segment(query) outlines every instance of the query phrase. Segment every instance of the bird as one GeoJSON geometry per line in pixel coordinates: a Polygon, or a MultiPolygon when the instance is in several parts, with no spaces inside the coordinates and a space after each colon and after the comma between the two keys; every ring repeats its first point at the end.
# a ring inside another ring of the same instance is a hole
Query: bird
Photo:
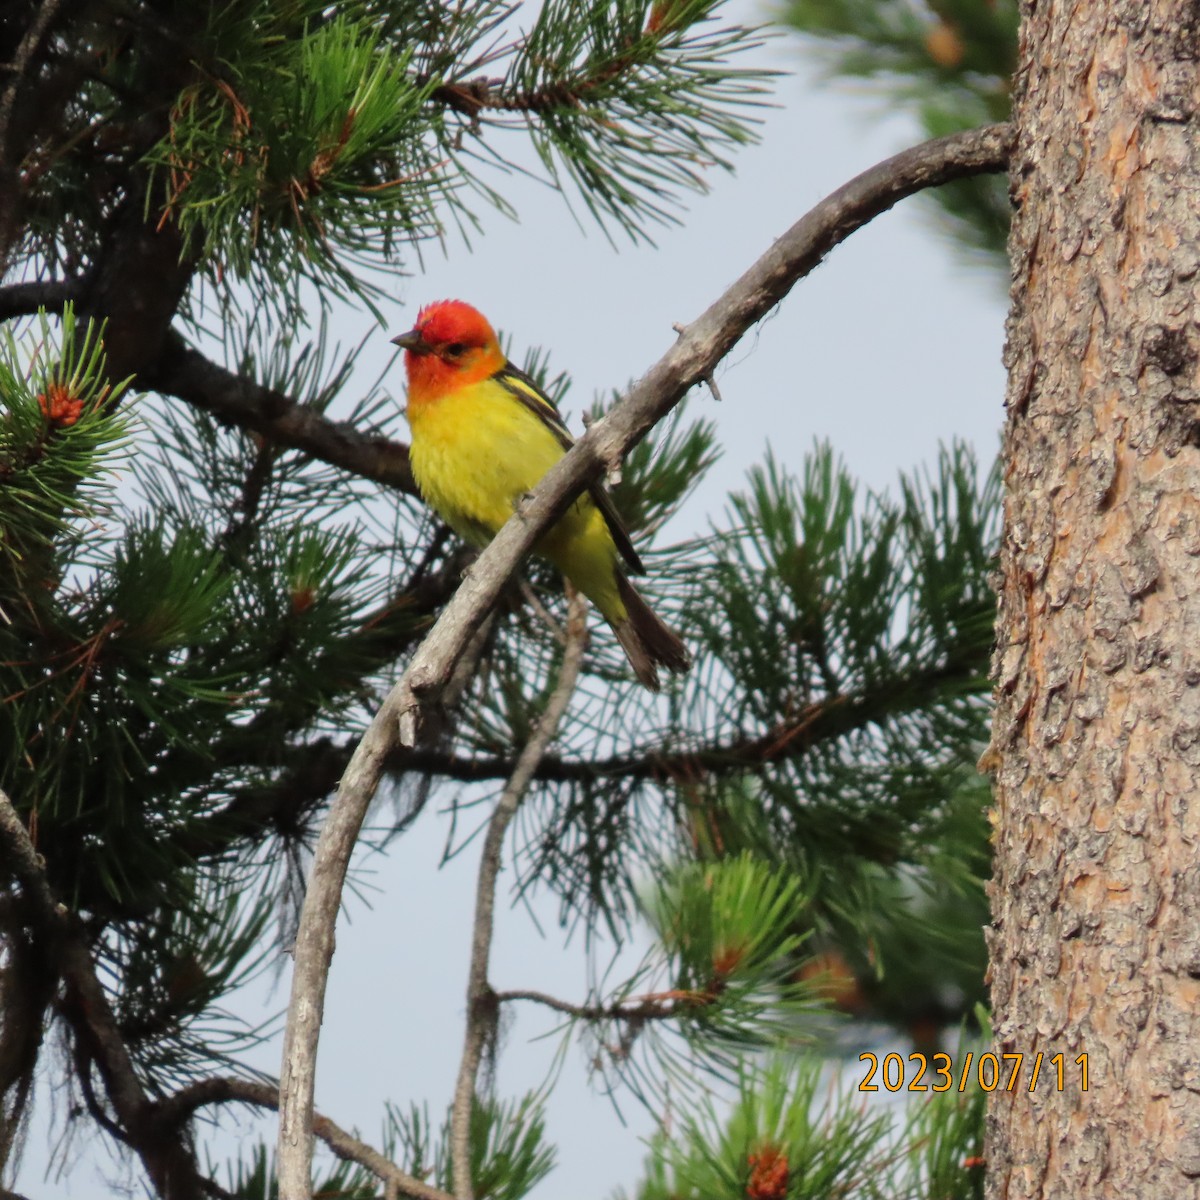
{"type": "MultiPolygon", "coordinates": [[[[412,471],[423,498],[460,537],[475,546],[485,546],[509,518],[520,501],[574,443],[556,407],[535,381],[508,360],[493,328],[480,311],[465,302],[451,298],[421,307],[414,328],[390,340],[404,351],[412,471]]],[[[629,581],[628,574],[646,571],[606,489],[597,482],[581,494],[535,546],[535,552],[550,560],[596,607],[615,633],[639,682],[655,692],[660,688],[658,666],[679,674],[691,666],[691,655],[679,636],[658,617],[629,581]]]]}

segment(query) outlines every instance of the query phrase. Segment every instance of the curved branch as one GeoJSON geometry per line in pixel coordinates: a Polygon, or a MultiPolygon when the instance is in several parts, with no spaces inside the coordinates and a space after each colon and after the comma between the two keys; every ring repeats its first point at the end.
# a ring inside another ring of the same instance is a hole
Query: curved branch
{"type": "Polygon", "coordinates": [[[707,379],[745,333],[783,299],[798,280],[810,273],[834,246],[904,197],[964,176],[1002,169],[1012,141],[1011,125],[996,125],[927,142],[873,167],[827,197],[783,235],[721,298],[681,333],[678,340],[607,416],[594,424],[576,445],[551,469],[481,555],[461,587],[415,655],[398,689],[389,698],[397,709],[402,744],[415,746],[422,709],[435,701],[471,632],[490,608],[522,558],[586,485],[610,468],[683,398],[690,388],[707,379]]]}
{"type": "MultiPolygon", "coordinates": [[[[233,1077],[210,1077],[187,1085],[159,1104],[159,1117],[173,1127],[181,1126],[200,1108],[208,1105],[236,1102],[273,1110],[278,1109],[279,1093],[276,1086],[233,1077]]],[[[455,1200],[450,1194],[429,1185],[403,1171],[382,1154],[344,1130],[329,1118],[316,1114],[314,1118],[314,1132],[339,1159],[363,1166],[395,1193],[419,1200],[455,1200]]]]}
{"type": "Polygon", "coordinates": [[[541,482],[488,546],[414,656],[404,676],[384,702],[351,759],[319,839],[299,925],[282,1063],[279,1147],[280,1189],[286,1200],[311,1197],[311,1121],[315,1062],[335,922],[347,866],[364,817],[398,733],[403,744],[415,744],[421,714],[436,701],[460,655],[523,557],[585,486],[621,457],[696,384],[704,380],[754,323],[762,318],[843,239],[907,195],[966,176],[1004,169],[1013,138],[1012,126],[996,125],[927,142],[873,167],[827,197],[783,235],[721,298],[681,333],[678,340],[601,422],[596,422],[541,482]]]}
{"type": "Polygon", "coordinates": [[[217,417],[220,421],[255,431],[276,444],[304,450],[316,458],[411,495],[417,495],[406,446],[376,435],[363,434],[348,424],[332,421],[316,410],[215,363],[185,342],[174,330],[167,335],[164,347],[155,364],[139,376],[138,385],[182,400],[217,417]]]}
{"type": "Polygon", "coordinates": [[[63,6],[63,0],[42,0],[23,33],[3,71],[9,77],[0,97],[0,277],[6,272],[12,248],[17,236],[21,194],[19,164],[22,157],[14,132],[18,96],[27,77],[38,75],[34,60],[45,41],[63,6]]]}

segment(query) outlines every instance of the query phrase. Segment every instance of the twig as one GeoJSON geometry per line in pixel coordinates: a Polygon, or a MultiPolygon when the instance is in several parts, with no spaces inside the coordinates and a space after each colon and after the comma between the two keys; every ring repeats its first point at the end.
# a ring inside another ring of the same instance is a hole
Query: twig
{"type": "Polygon", "coordinates": [[[315,1059],[335,922],[347,864],[364,817],[398,733],[406,745],[415,742],[420,710],[435,698],[470,637],[525,554],[591,479],[620,457],[677,404],[689,388],[707,376],[753,324],[764,316],[843,239],[904,197],[961,177],[1004,169],[1013,140],[1011,125],[994,125],[924,143],[869,169],[822,201],[787,232],[696,321],[602,421],[596,423],[545,477],[485,550],[417,652],[399,684],[392,691],[352,757],[319,838],[299,924],[281,1076],[279,1159],[281,1200],[307,1200],[311,1195],[311,1119],[315,1059]]]}
{"type": "Polygon", "coordinates": [[[270,481],[273,468],[278,456],[278,448],[271,442],[262,438],[244,476],[239,500],[228,521],[221,540],[228,547],[234,547],[243,542],[249,543],[259,514],[263,495],[270,481]]]}
{"type": "Polygon", "coordinates": [[[565,634],[562,626],[542,603],[535,590],[526,579],[521,579],[520,584],[521,595],[532,611],[535,617],[540,620],[556,642],[561,646],[565,641],[565,634]]]}
{"type": "MultiPolygon", "coordinates": [[[[318,1114],[314,1118],[314,1132],[338,1158],[364,1167],[396,1195],[411,1197],[415,1200],[454,1200],[449,1194],[405,1172],[376,1150],[343,1129],[330,1119],[318,1114]]],[[[160,1103],[160,1115],[165,1122],[180,1125],[194,1114],[196,1110],[207,1105],[238,1102],[273,1110],[278,1109],[279,1091],[276,1086],[233,1077],[210,1077],[187,1085],[160,1103]]]]}
{"type": "MultiPolygon", "coordinates": [[[[538,1004],[578,1020],[591,1022],[612,1020],[641,1022],[659,1020],[670,1020],[679,1016],[681,995],[677,993],[652,993],[627,1001],[608,1004],[576,1004],[537,990],[512,990],[493,994],[496,1005],[516,1001],[526,1001],[538,1004]]],[[[690,1003],[689,1009],[694,1011],[695,1005],[690,1003]]]]}
{"type": "Polygon", "coordinates": [[[603,1019],[612,1015],[608,1006],[595,1004],[583,1005],[563,1000],[548,993],[527,989],[499,992],[494,995],[497,1005],[515,1001],[526,1001],[538,1004],[575,1019],[588,1021],[603,1019]]]}
{"type": "Polygon", "coordinates": [[[552,742],[577,684],[587,640],[586,599],[570,586],[565,648],[559,679],[534,730],[521,753],[491,817],[482,850],[477,884],[467,994],[467,1012],[464,1045],[452,1106],[450,1136],[455,1196],[460,1200],[475,1200],[471,1172],[470,1123],[480,1062],[485,1048],[494,1037],[497,1011],[495,996],[487,977],[492,940],[496,882],[499,873],[505,834],[526,794],[540,760],[552,742]]]}

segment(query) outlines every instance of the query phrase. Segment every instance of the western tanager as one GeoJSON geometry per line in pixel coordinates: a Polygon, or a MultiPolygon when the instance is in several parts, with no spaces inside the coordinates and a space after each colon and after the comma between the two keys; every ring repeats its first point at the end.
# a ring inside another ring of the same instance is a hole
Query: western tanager
{"type": "MultiPolygon", "coordinates": [[[[448,300],[428,305],[419,312],[415,328],[391,340],[404,349],[408,386],[407,417],[412,430],[411,457],[413,472],[423,497],[460,536],[477,545],[485,545],[508,519],[518,502],[564,454],[573,441],[553,403],[527,375],[508,361],[489,322],[475,309],[462,301],[448,300]]],[[[691,659],[681,640],[653,612],[627,579],[626,572],[645,571],[607,492],[598,482],[585,491],[541,540],[536,551],[549,559],[594,603],[614,631],[640,681],[651,690],[659,687],[657,666],[684,672],[691,659]]]]}

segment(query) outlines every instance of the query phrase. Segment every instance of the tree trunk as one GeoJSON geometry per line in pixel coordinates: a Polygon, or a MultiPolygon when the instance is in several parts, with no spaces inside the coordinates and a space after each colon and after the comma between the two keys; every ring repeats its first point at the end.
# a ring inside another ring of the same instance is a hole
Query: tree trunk
{"type": "Polygon", "coordinates": [[[995,772],[997,833],[990,954],[997,1051],[1024,1055],[1013,1091],[1003,1090],[1016,1059],[1006,1060],[1001,1087],[990,1096],[987,1160],[990,1198],[1120,1196],[1125,1199],[1200,1197],[1200,383],[1197,298],[1200,294],[1200,4],[1193,0],[1023,0],[1021,68],[1016,82],[1012,307],[1007,351],[1006,514],[996,660],[997,710],[987,765],[995,772]]]}

